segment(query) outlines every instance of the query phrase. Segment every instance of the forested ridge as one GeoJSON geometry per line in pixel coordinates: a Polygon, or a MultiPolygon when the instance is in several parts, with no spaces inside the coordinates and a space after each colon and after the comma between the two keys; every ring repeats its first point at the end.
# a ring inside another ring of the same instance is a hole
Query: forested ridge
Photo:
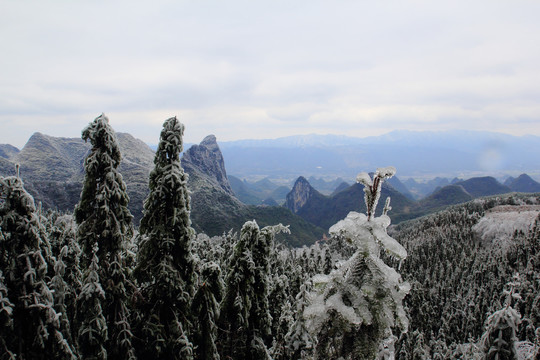
{"type": "Polygon", "coordinates": [[[373,176],[363,173],[357,179],[365,186],[367,214],[352,213],[331,228],[330,237],[310,247],[294,249],[275,242],[275,235],[291,231],[281,224],[260,228],[255,221],[247,221],[239,232],[210,237],[191,228],[188,181],[180,162],[184,127],[175,117],[165,121],[149,181],[150,190],[139,229],[133,227],[125,185],[118,169],[121,157],[112,128],[103,114],[83,130],[83,138],[93,144],[85,163],[85,178],[81,198],[73,214],[42,210],[25,190],[21,176],[0,177],[0,359],[395,359],[539,359],[540,340],[540,220],[537,216],[540,195],[515,194],[476,200],[392,228],[387,214],[392,208],[388,200],[381,216],[375,217],[381,183],[396,172],[392,167],[378,169],[373,176]],[[494,212],[536,214],[531,227],[524,226],[508,232],[494,212]]]}

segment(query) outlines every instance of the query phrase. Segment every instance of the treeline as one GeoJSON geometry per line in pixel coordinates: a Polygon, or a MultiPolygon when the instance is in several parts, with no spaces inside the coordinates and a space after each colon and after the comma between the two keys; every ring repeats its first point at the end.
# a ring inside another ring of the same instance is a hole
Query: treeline
{"type": "Polygon", "coordinates": [[[500,251],[481,241],[471,228],[489,208],[503,204],[531,202],[539,205],[539,199],[520,196],[477,201],[399,226],[389,233],[404,245],[404,249],[387,234],[389,203],[385,205],[384,216],[373,217],[380,193],[380,183],[395,171],[389,168],[378,170],[373,179],[366,174],[359,180],[365,184],[368,215],[354,213],[333,227],[330,239],[307,248],[291,249],[275,242],[275,235],[289,230],[281,225],[260,228],[255,221],[246,222],[238,235],[232,232],[212,238],[191,229],[187,176],[180,164],[184,126],[174,117],[164,123],[149,182],[150,193],[144,204],[144,214],[138,230],[133,227],[125,184],[117,169],[121,159],[115,135],[103,114],[83,130],[82,137],[93,146],[85,161],[85,177],[81,198],[72,215],[42,210],[27,193],[19,176],[0,177],[0,359],[247,359],[412,359],[491,358],[512,359],[529,351],[531,359],[538,355],[540,328],[540,290],[539,220],[530,232],[515,232],[511,246],[500,251]],[[393,270],[401,265],[400,271],[411,287],[393,270]]]}

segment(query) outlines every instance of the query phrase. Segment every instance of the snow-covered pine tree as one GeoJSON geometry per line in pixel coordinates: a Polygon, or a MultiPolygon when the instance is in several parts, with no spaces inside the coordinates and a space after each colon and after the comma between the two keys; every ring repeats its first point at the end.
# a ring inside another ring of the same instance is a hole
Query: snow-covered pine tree
{"type": "Polygon", "coordinates": [[[238,240],[235,245],[234,251],[229,266],[229,270],[225,282],[225,292],[224,297],[220,306],[219,333],[219,345],[222,356],[225,359],[251,360],[250,341],[252,336],[249,332],[249,315],[252,307],[253,287],[255,276],[256,266],[253,260],[251,249],[251,244],[259,235],[259,228],[255,222],[247,222],[243,226],[238,240]]]}
{"type": "Polygon", "coordinates": [[[294,317],[294,321],[291,325],[288,332],[285,337],[285,344],[287,359],[308,359],[313,352],[315,342],[308,329],[306,323],[304,316],[305,309],[309,306],[310,298],[309,290],[311,285],[309,281],[302,284],[299,292],[296,297],[296,312],[294,317]]]}
{"type": "Polygon", "coordinates": [[[74,215],[78,226],[77,238],[82,248],[81,264],[83,269],[88,268],[94,256],[93,247],[97,242],[98,248],[96,255],[99,261],[98,273],[105,293],[105,299],[101,306],[106,320],[108,337],[105,348],[109,357],[117,359],[135,359],[127,304],[129,300],[128,286],[123,257],[127,244],[133,233],[132,216],[128,208],[129,199],[123,179],[118,170],[121,160],[121,155],[114,130],[110,127],[108,118],[102,113],[81,132],[83,140],[91,142],[92,147],[84,162],[85,178],[80,200],[75,209],[74,215]]]}
{"type": "Polygon", "coordinates": [[[0,227],[2,236],[0,238],[0,270],[4,277],[5,294],[10,297],[3,301],[3,310],[8,311],[12,309],[11,318],[13,329],[3,340],[8,349],[22,359],[75,359],[75,354],[60,330],[59,320],[62,315],[54,311],[54,304],[53,295],[47,284],[47,273],[48,267],[43,254],[50,253],[48,240],[42,237],[45,233],[41,226],[32,197],[24,188],[17,169],[17,176],[7,177],[0,177],[0,227]]]}
{"type": "Polygon", "coordinates": [[[193,317],[199,320],[194,324],[196,327],[194,339],[196,359],[201,360],[219,360],[220,358],[217,346],[217,322],[219,318],[219,303],[222,297],[224,285],[221,276],[221,269],[215,262],[207,262],[201,265],[200,276],[202,283],[195,294],[192,304],[193,317]]]}
{"type": "Polygon", "coordinates": [[[220,343],[224,356],[240,360],[262,360],[269,357],[267,346],[264,341],[271,330],[271,318],[268,306],[268,260],[275,235],[280,232],[289,232],[288,228],[282,225],[270,226],[260,229],[255,221],[248,221],[242,226],[240,238],[236,244],[226,279],[226,288],[224,298],[221,304],[220,323],[220,343]]]}
{"type": "Polygon", "coordinates": [[[486,360],[511,360],[518,359],[518,352],[516,347],[518,327],[521,322],[521,316],[518,311],[514,309],[511,305],[514,298],[520,298],[519,294],[515,292],[515,288],[519,286],[519,275],[515,275],[514,279],[507,284],[508,288],[504,290],[506,297],[505,306],[501,309],[496,311],[487,318],[485,327],[486,329],[481,340],[481,347],[484,352],[486,360]]]}
{"type": "Polygon", "coordinates": [[[142,340],[141,353],[144,358],[148,356],[163,359],[186,359],[191,357],[192,346],[188,339],[190,328],[190,304],[194,291],[195,273],[191,243],[195,233],[191,227],[190,212],[190,199],[187,187],[187,176],[180,164],[180,155],[183,149],[183,138],[184,126],[174,117],[164,122],[154,162],[155,166],[150,175],[149,187],[150,192],[144,204],[144,213],[140,226],[140,241],[135,276],[139,282],[142,299],[139,305],[139,336],[142,340]]]}
{"type": "Polygon", "coordinates": [[[409,284],[402,282],[401,277],[395,270],[384,263],[380,257],[381,250],[400,260],[406,259],[407,253],[401,245],[387,234],[386,230],[390,223],[390,218],[385,214],[375,218],[375,210],[379,199],[382,182],[395,174],[395,167],[379,168],[375,173],[373,179],[366,173],[359,174],[356,180],[364,186],[367,215],[354,212],[350,212],[347,217],[330,228],[330,233],[334,236],[342,237],[355,246],[357,250],[348,261],[328,275],[316,275],[313,280],[315,290],[312,303],[305,312],[310,330],[317,339],[316,352],[316,359],[374,359],[383,340],[392,337],[392,328],[399,327],[406,332],[408,327],[408,320],[401,302],[410,289],[409,284]]]}

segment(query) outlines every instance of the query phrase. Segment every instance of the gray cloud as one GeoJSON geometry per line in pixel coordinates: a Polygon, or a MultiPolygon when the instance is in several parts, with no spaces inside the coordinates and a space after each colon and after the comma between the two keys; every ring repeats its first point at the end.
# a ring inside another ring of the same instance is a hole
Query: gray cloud
{"type": "Polygon", "coordinates": [[[3,3],[0,18],[0,38],[5,56],[0,57],[0,143],[9,142],[21,147],[32,132],[40,131],[59,136],[77,136],[85,125],[101,112],[106,112],[117,130],[128,131],[146,141],[155,142],[162,121],[169,116],[179,115],[186,124],[186,141],[197,142],[210,132],[222,139],[274,137],[302,133],[332,132],[361,136],[380,134],[394,129],[439,130],[461,128],[497,130],[517,134],[540,134],[540,107],[537,86],[540,81],[539,4],[525,0],[512,2],[484,1],[467,2],[393,1],[383,2],[329,1],[199,2],[157,0],[151,3],[142,1],[74,2],[33,0],[3,3]]]}

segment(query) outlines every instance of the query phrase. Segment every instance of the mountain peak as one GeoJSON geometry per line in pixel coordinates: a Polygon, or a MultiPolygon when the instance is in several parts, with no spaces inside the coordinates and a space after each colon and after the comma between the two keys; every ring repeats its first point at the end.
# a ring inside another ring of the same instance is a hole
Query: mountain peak
{"type": "Polygon", "coordinates": [[[205,146],[209,148],[211,148],[218,147],[217,142],[216,136],[212,134],[210,134],[203,139],[200,144],[201,146],[205,146]]]}
{"type": "Polygon", "coordinates": [[[297,213],[308,201],[317,191],[313,188],[305,177],[301,176],[296,180],[292,190],[288,193],[286,198],[285,207],[292,211],[293,213],[297,213]]]}
{"type": "Polygon", "coordinates": [[[227,194],[234,196],[234,193],[228,180],[225,168],[224,159],[214,135],[207,135],[199,145],[194,145],[185,152],[182,158],[182,165],[191,176],[195,171],[203,174],[208,178],[214,180],[227,194]]]}
{"type": "Polygon", "coordinates": [[[512,190],[518,192],[524,192],[529,193],[540,192],[540,183],[539,183],[532,179],[529,175],[525,174],[521,174],[521,175],[511,181],[507,185],[512,190]]]}

